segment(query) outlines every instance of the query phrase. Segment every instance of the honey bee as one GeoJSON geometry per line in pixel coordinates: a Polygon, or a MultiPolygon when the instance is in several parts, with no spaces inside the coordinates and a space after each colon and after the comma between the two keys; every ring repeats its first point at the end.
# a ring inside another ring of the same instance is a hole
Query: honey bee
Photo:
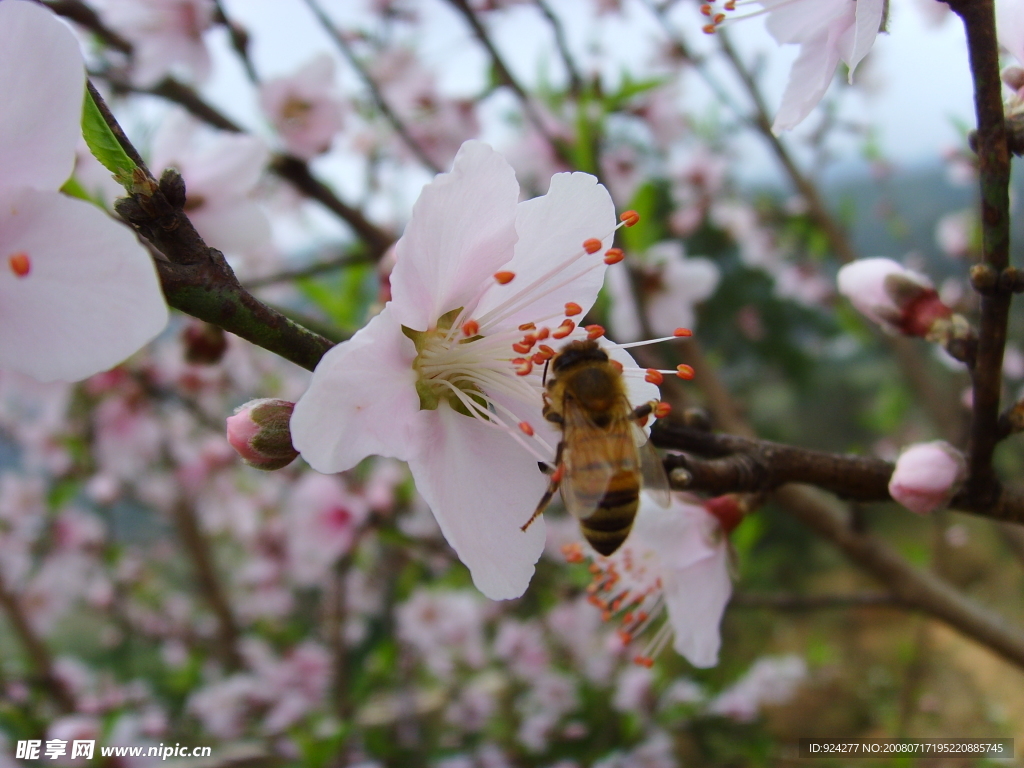
{"type": "Polygon", "coordinates": [[[550,360],[551,379],[546,369],[543,416],[562,430],[562,438],[557,447],[553,467],[542,468],[551,474],[550,484],[529,521],[521,528],[525,530],[545,510],[556,490],[560,490],[563,502],[570,513],[579,520],[582,534],[598,553],[609,556],[622,545],[631,529],[638,509],[641,482],[662,506],[669,506],[668,481],[661,462],[639,425],[650,414],[655,403],[647,403],[635,409],[629,403],[622,373],[596,341],[580,340],[569,343],[550,360]]]}

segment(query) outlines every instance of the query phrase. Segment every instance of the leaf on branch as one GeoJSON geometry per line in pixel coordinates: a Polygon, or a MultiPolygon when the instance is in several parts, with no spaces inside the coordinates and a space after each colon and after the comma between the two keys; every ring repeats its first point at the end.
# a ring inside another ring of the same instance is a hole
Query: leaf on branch
{"type": "Polygon", "coordinates": [[[83,106],[82,129],[83,137],[90,151],[99,162],[112,173],[116,181],[126,187],[131,186],[135,164],[123,149],[103,117],[91,95],[87,89],[83,106]]]}

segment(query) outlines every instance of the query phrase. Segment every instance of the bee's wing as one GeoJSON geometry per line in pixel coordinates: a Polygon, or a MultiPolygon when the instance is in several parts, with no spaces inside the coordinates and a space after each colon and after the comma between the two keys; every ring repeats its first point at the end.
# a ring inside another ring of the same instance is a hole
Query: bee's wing
{"type": "Polygon", "coordinates": [[[598,507],[613,477],[623,471],[640,473],[640,461],[631,431],[632,422],[628,418],[629,411],[624,409],[623,418],[616,418],[606,427],[598,427],[575,401],[567,398],[562,411],[564,439],[563,462],[564,472],[560,487],[563,502],[570,513],[581,521],[589,518],[598,507]]]}
{"type": "Polygon", "coordinates": [[[656,452],[646,434],[635,422],[631,422],[634,442],[638,447],[641,469],[643,487],[661,507],[668,507],[670,503],[670,485],[661,459],[656,452]]]}

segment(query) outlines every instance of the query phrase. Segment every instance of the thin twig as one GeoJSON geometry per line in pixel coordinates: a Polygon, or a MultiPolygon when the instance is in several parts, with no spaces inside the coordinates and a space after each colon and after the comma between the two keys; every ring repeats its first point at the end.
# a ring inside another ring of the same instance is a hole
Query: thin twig
{"type": "Polygon", "coordinates": [[[337,28],[316,0],[304,0],[323,28],[364,83],[378,109],[403,141],[424,166],[436,173],[440,173],[442,169],[426,152],[411,134],[406,126],[390,106],[380,89],[361,62],[344,36],[337,28]]]}
{"type": "Polygon", "coordinates": [[[466,0],[449,0],[450,4],[461,13],[469,25],[478,41],[486,50],[490,58],[495,72],[501,83],[510,88],[516,96],[527,118],[536,130],[548,143],[562,161],[571,165],[573,160],[564,143],[552,135],[528,93],[512,74],[477,15],[466,0]]]}
{"type": "Polygon", "coordinates": [[[35,632],[16,595],[7,588],[0,574],[0,607],[6,615],[11,626],[27,654],[35,676],[60,710],[66,713],[75,711],[75,702],[71,693],[55,673],[52,654],[44,640],[35,632]]]}
{"type": "Polygon", "coordinates": [[[551,26],[557,48],[569,78],[569,93],[578,97],[583,92],[583,80],[579,69],[569,48],[564,26],[545,0],[533,0],[551,26]]]}
{"type": "Polygon", "coordinates": [[[209,543],[201,531],[193,506],[184,501],[175,504],[173,516],[182,543],[193,564],[200,593],[215,616],[217,627],[217,652],[226,668],[233,671],[242,667],[242,660],[238,648],[240,632],[229,601],[218,577],[209,543]]]}

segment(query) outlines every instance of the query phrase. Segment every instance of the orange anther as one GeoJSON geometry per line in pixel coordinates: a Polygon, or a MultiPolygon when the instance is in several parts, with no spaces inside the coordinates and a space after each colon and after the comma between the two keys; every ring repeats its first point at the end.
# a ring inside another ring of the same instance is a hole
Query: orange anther
{"type": "Polygon", "coordinates": [[[515,276],[515,273],[508,271],[500,271],[493,274],[494,278],[498,283],[503,285],[507,284],[513,280],[515,276]]]}
{"type": "Polygon", "coordinates": [[[522,341],[512,344],[512,349],[517,352],[521,354],[525,354],[529,353],[533,346],[533,343],[525,339],[522,341]]]}
{"type": "Polygon", "coordinates": [[[725,14],[719,13],[714,16],[713,21],[716,25],[720,24],[726,19],[725,14]]]}
{"type": "Polygon", "coordinates": [[[522,376],[529,375],[532,371],[533,364],[530,360],[523,358],[516,358],[511,361],[515,368],[516,374],[522,376]]]}
{"type": "Polygon", "coordinates": [[[547,326],[539,328],[535,335],[538,340],[542,340],[547,338],[550,334],[550,330],[547,326]]]}
{"type": "Polygon", "coordinates": [[[552,475],[551,478],[553,483],[559,483],[564,475],[564,466],[560,464],[552,475]]]}
{"type": "Polygon", "coordinates": [[[609,363],[614,367],[621,373],[623,370],[623,365],[618,361],[614,360],[610,360],[609,363]]]}
{"type": "Polygon", "coordinates": [[[598,252],[602,247],[602,242],[598,239],[594,238],[590,238],[584,241],[583,246],[584,249],[587,253],[592,254],[598,252]]]}
{"type": "Polygon", "coordinates": [[[641,656],[636,656],[634,659],[634,663],[644,667],[649,668],[653,667],[654,661],[651,657],[641,656]]]}
{"type": "Polygon", "coordinates": [[[565,315],[569,317],[575,316],[581,314],[583,311],[582,307],[578,304],[574,302],[569,302],[565,304],[565,315]]]}
{"type": "Polygon", "coordinates": [[[629,210],[622,213],[619,218],[627,227],[631,227],[640,221],[640,214],[634,210],[629,210]]]}
{"type": "Polygon", "coordinates": [[[553,348],[547,345],[542,344],[538,346],[538,354],[543,355],[545,359],[551,359],[556,354],[553,348]]]}
{"type": "Polygon", "coordinates": [[[711,16],[713,10],[710,4],[705,3],[700,6],[700,13],[706,16],[711,16]]]}
{"type": "Polygon", "coordinates": [[[479,324],[474,320],[470,320],[462,325],[462,333],[467,337],[476,336],[479,332],[479,324]]]}
{"type": "Polygon", "coordinates": [[[682,379],[689,380],[693,379],[695,374],[694,370],[691,366],[684,364],[677,365],[677,376],[682,379]]]}
{"type": "Polygon", "coordinates": [[[724,9],[727,11],[734,11],[736,7],[736,3],[735,0],[727,0],[724,4],[724,9]]]}
{"type": "Polygon", "coordinates": [[[624,645],[628,645],[632,643],[633,639],[632,635],[630,632],[623,630],[619,630],[617,634],[621,641],[624,645]]]}
{"type": "Polygon", "coordinates": [[[17,252],[9,257],[9,265],[12,272],[18,277],[24,277],[28,275],[31,269],[31,263],[28,254],[24,252],[17,252]]]}
{"type": "Polygon", "coordinates": [[[519,429],[528,436],[534,436],[534,431],[531,425],[527,421],[523,421],[518,424],[519,429]]]}
{"type": "Polygon", "coordinates": [[[565,319],[551,334],[553,338],[560,339],[564,338],[571,334],[575,327],[575,323],[569,319],[565,319]]]}
{"type": "Polygon", "coordinates": [[[545,363],[549,359],[543,353],[539,352],[533,355],[530,359],[534,365],[541,365],[545,363]]]}
{"type": "Polygon", "coordinates": [[[529,322],[518,326],[518,330],[524,331],[528,331],[536,329],[535,323],[529,322]]]}
{"type": "Polygon", "coordinates": [[[588,340],[594,340],[604,335],[606,330],[601,326],[596,324],[585,326],[588,340]]]}
{"type": "Polygon", "coordinates": [[[624,252],[618,248],[611,248],[606,251],[604,258],[604,262],[609,265],[611,265],[622,261],[625,257],[624,252]]]}
{"type": "Polygon", "coordinates": [[[713,24],[709,24],[702,27],[702,31],[706,34],[715,34],[717,27],[713,24]]]}
{"type": "Polygon", "coordinates": [[[653,368],[651,369],[647,369],[645,377],[645,381],[656,385],[661,385],[663,382],[663,376],[661,372],[653,368]]]}
{"type": "Polygon", "coordinates": [[[679,327],[681,328],[676,328],[673,332],[673,336],[678,337],[692,337],[693,333],[690,329],[679,327]]]}
{"type": "Polygon", "coordinates": [[[670,404],[665,402],[660,402],[654,407],[653,412],[657,419],[664,418],[670,414],[672,409],[670,404]]]}

